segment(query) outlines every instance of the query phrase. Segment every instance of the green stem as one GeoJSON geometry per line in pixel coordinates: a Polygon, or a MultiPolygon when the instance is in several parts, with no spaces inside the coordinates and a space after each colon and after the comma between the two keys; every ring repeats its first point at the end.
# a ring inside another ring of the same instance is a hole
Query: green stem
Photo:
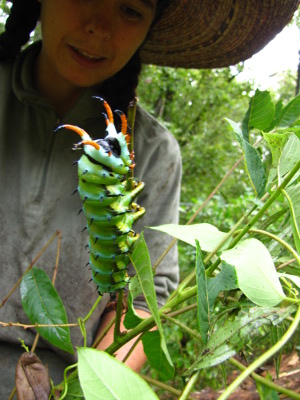
{"type": "Polygon", "coordinates": [[[62,395],[58,400],[62,400],[67,396],[68,388],[68,379],[67,374],[69,370],[73,369],[78,367],[78,363],[71,365],[66,368],[65,367],[64,374],[64,391],[62,395]]]}
{"type": "Polygon", "coordinates": [[[194,386],[199,376],[200,370],[198,371],[193,373],[183,391],[179,399],[180,400],[184,400],[188,399],[188,397],[194,386]]]}
{"type": "Polygon", "coordinates": [[[180,327],[181,329],[182,330],[186,332],[193,337],[202,342],[202,338],[200,334],[183,323],[173,318],[166,314],[162,314],[161,318],[169,321],[180,327]]]}
{"type": "MultiPolygon", "coordinates": [[[[134,131],[136,115],[136,110],[138,98],[134,98],[134,99],[130,104],[128,109],[127,118],[128,123],[131,130],[130,137],[130,142],[128,146],[128,147],[130,154],[135,154],[133,153],[134,149],[134,131]]],[[[126,190],[130,191],[131,190],[133,189],[133,184],[132,183],[134,175],[133,169],[131,169],[131,171],[127,173],[126,179],[127,181],[126,190]]]]}
{"type": "MultiPolygon", "coordinates": [[[[121,347],[126,343],[137,336],[139,334],[145,332],[155,326],[155,322],[153,316],[148,317],[150,318],[145,319],[137,326],[129,331],[124,335],[122,335],[116,339],[116,341],[109,346],[106,350],[109,354],[113,354],[121,347]]],[[[175,298],[170,301],[161,308],[158,312],[160,317],[165,314],[168,310],[176,307],[190,298],[195,296],[197,293],[197,287],[196,286],[187,289],[175,298]]]]}
{"type": "Polygon", "coordinates": [[[117,306],[116,313],[116,317],[114,331],[114,342],[121,334],[120,327],[122,314],[123,310],[123,303],[124,291],[123,289],[118,293],[117,306]]]}
{"type": "MultiPolygon", "coordinates": [[[[198,208],[186,224],[187,225],[189,225],[193,223],[196,218],[214,196],[227,180],[239,164],[243,161],[244,157],[243,156],[238,160],[237,160],[233,166],[231,168],[225,175],[214,189],[205,200],[198,208]]],[[[168,253],[173,246],[174,246],[178,239],[174,238],[167,248],[159,258],[156,262],[153,267],[154,272],[158,266],[163,259],[168,253]]],[[[191,280],[193,280],[193,278],[191,275],[191,280]]]]}
{"type": "Polygon", "coordinates": [[[99,336],[96,338],[91,347],[93,348],[97,348],[97,347],[102,340],[108,332],[110,329],[114,324],[116,319],[116,316],[114,316],[104,328],[99,336]]]}
{"type": "Polygon", "coordinates": [[[142,374],[139,374],[139,376],[145,380],[147,382],[152,385],[154,385],[171,393],[175,395],[177,399],[181,394],[181,391],[178,390],[173,387],[166,384],[155,379],[149,377],[142,374]]]}
{"type": "Polygon", "coordinates": [[[102,299],[102,295],[99,295],[96,301],[92,307],[89,312],[86,316],[87,317],[85,317],[81,319],[83,323],[87,322],[87,321],[91,316],[96,308],[98,304],[101,300],[102,299]]]}
{"type": "MultiPolygon", "coordinates": [[[[248,232],[252,227],[263,215],[281,193],[283,189],[287,186],[290,181],[300,168],[300,161],[295,164],[295,165],[283,181],[277,188],[269,198],[258,212],[240,232],[237,236],[228,247],[229,250],[234,247],[248,232]]],[[[218,259],[207,271],[207,275],[210,276],[219,263],[218,259]]],[[[254,205],[254,210],[256,207],[254,205]]],[[[253,209],[250,211],[253,212],[253,209]]]]}
{"type": "Polygon", "coordinates": [[[299,305],[297,312],[293,321],[288,329],[278,342],[260,357],[256,360],[239,375],[227,388],[219,398],[218,400],[224,400],[228,398],[230,394],[234,392],[243,381],[259,367],[280,350],[288,341],[295,332],[297,328],[300,321],[300,307],[299,305]]]}
{"type": "Polygon", "coordinates": [[[234,239],[229,248],[233,248],[241,239],[252,227],[262,216],[265,212],[271,205],[281,193],[282,189],[284,189],[288,184],[295,174],[296,174],[300,167],[300,161],[298,161],[292,169],[286,176],[286,177],[269,198],[258,212],[251,220],[241,231],[239,235],[234,239]]]}
{"type": "Polygon", "coordinates": [[[78,322],[84,341],[84,346],[88,345],[87,344],[87,337],[85,324],[87,321],[89,319],[96,308],[98,304],[102,298],[103,297],[99,295],[96,301],[92,307],[87,315],[83,318],[78,318],[78,322]]]}
{"type": "MultiPolygon", "coordinates": [[[[234,235],[238,229],[239,226],[246,221],[249,216],[256,210],[257,206],[258,205],[254,205],[247,213],[243,215],[240,219],[231,229],[226,235],[223,239],[216,247],[204,260],[204,264],[206,265],[217,252],[220,251],[224,244],[225,245],[227,241],[228,242],[230,238],[234,236],[234,235]]],[[[220,258],[218,257],[216,261],[206,270],[206,274],[208,277],[212,275],[214,271],[220,263],[220,258]]]]}
{"type": "Polygon", "coordinates": [[[279,237],[273,234],[263,230],[257,229],[251,229],[247,232],[250,233],[257,233],[271,238],[279,243],[284,247],[291,253],[298,263],[300,266],[300,257],[298,253],[285,241],[279,237]]]}
{"type": "MultiPolygon", "coordinates": [[[[285,395],[289,398],[300,400],[300,394],[276,384],[268,379],[262,377],[254,372],[251,375],[254,380],[280,393],[285,395]]],[[[233,358],[229,359],[230,363],[242,371],[245,371],[247,367],[240,363],[240,362],[233,358]]]]}

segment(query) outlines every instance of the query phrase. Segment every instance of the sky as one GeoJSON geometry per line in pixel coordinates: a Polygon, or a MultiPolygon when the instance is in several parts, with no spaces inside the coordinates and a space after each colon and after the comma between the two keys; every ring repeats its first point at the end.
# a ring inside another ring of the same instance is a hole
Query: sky
{"type": "Polygon", "coordinates": [[[288,70],[297,71],[299,59],[298,51],[300,51],[300,40],[299,36],[300,34],[297,26],[293,25],[285,28],[263,49],[261,51],[245,62],[245,71],[238,76],[238,80],[249,80],[253,79],[255,82],[255,86],[263,90],[266,90],[271,87],[276,87],[280,72],[288,70]]]}

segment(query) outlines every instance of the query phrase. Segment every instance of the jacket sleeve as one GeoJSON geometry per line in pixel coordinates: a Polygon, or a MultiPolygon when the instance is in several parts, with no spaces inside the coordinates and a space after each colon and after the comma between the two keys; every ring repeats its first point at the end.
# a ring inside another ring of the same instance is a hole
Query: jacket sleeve
{"type": "MultiPolygon", "coordinates": [[[[135,130],[135,140],[136,168],[135,175],[138,180],[142,180],[145,184],[145,189],[138,199],[138,203],[146,209],[146,215],[133,227],[136,232],[143,232],[150,254],[152,265],[154,265],[173,238],[166,234],[147,228],[150,226],[155,226],[172,223],[178,223],[181,175],[181,160],[179,146],[177,142],[173,136],[153,118],[143,110],[138,109],[135,130]]],[[[164,304],[172,291],[177,287],[179,280],[179,275],[177,245],[173,247],[157,268],[154,278],[158,305],[160,307],[164,304]]],[[[135,307],[146,309],[147,307],[144,299],[138,297],[135,301],[135,307]]]]}

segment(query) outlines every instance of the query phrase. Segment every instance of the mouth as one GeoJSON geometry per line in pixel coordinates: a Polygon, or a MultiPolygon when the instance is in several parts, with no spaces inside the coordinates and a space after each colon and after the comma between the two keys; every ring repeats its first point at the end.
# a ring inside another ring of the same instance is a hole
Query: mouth
{"type": "Polygon", "coordinates": [[[95,62],[104,60],[106,58],[91,53],[73,46],[70,45],[71,49],[76,53],[82,57],[86,57],[85,58],[91,61],[95,61],[95,62]]]}

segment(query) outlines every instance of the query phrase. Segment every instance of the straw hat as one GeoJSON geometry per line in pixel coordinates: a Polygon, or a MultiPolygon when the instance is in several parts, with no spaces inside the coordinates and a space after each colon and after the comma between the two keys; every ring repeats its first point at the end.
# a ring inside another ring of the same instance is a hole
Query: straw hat
{"type": "Polygon", "coordinates": [[[171,0],[170,4],[159,21],[153,28],[141,51],[141,58],[143,63],[176,67],[197,68],[213,68],[229,66],[245,60],[261,49],[279,33],[292,17],[299,4],[299,0],[171,0]]]}

